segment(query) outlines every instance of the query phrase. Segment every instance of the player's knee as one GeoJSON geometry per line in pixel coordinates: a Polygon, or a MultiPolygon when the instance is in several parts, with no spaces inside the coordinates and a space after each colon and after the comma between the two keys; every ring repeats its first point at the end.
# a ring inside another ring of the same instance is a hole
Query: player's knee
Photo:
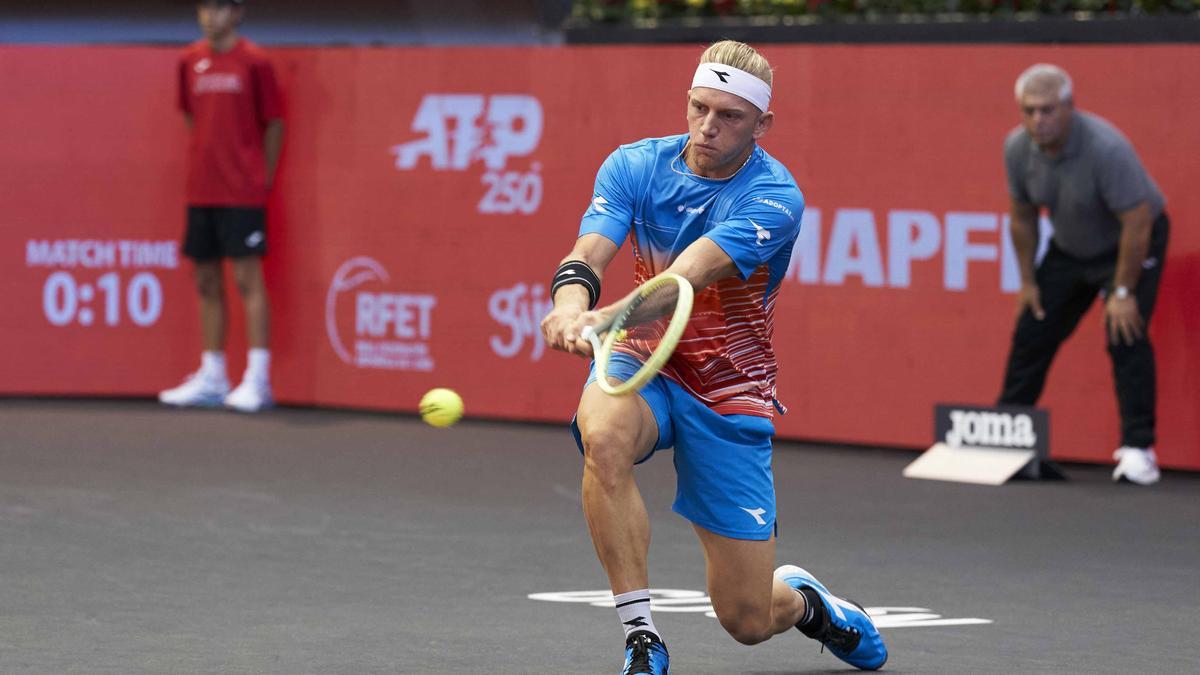
{"type": "Polygon", "coordinates": [[[582,435],[585,459],[592,468],[606,471],[615,469],[622,466],[627,467],[633,464],[628,452],[629,440],[621,435],[606,430],[582,435]]]}
{"type": "Polygon", "coordinates": [[[732,638],[743,645],[754,645],[765,641],[770,638],[773,634],[764,612],[743,611],[724,615],[717,613],[721,625],[732,638]]]}
{"type": "Polygon", "coordinates": [[[255,297],[265,293],[265,288],[260,260],[252,255],[247,257],[235,258],[232,264],[234,280],[242,297],[255,297]]]}
{"type": "Polygon", "coordinates": [[[1141,355],[1152,350],[1147,336],[1143,335],[1134,339],[1132,343],[1128,343],[1122,338],[1115,343],[1110,340],[1107,341],[1107,349],[1111,356],[1118,358],[1127,358],[1131,356],[1141,355]]]}
{"type": "Polygon", "coordinates": [[[202,298],[209,299],[220,299],[223,292],[223,287],[222,278],[219,271],[205,270],[198,269],[195,278],[195,282],[198,293],[202,298]]]}
{"type": "Polygon", "coordinates": [[[586,470],[602,480],[616,480],[631,471],[635,460],[634,441],[628,434],[606,425],[583,431],[582,436],[586,470]]]}
{"type": "Polygon", "coordinates": [[[234,280],[240,295],[244,298],[249,298],[255,294],[257,288],[249,274],[243,272],[234,275],[234,280]]]}

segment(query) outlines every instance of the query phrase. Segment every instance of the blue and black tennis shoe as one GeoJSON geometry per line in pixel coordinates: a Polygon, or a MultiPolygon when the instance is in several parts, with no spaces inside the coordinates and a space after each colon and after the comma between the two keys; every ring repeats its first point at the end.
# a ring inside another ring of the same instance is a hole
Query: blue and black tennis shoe
{"type": "Polygon", "coordinates": [[[814,620],[803,627],[797,625],[798,629],[807,636],[820,642],[841,660],[863,670],[877,670],[884,665],[888,657],[887,649],[877,628],[862,606],[834,595],[822,584],[804,569],[791,565],[784,565],[775,570],[775,576],[802,594],[815,610],[814,620]]]}
{"type": "Polygon", "coordinates": [[[667,675],[669,670],[669,657],[666,646],[657,635],[648,631],[637,631],[630,634],[626,643],[626,657],[622,675],[667,675]]]}

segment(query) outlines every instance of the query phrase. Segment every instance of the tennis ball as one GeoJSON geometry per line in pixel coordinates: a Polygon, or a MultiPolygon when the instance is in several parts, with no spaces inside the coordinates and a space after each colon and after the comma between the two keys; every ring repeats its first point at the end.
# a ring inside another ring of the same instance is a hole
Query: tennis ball
{"type": "Polygon", "coordinates": [[[447,427],[455,423],[462,417],[464,409],[462,398],[455,392],[447,388],[435,388],[426,393],[421,399],[419,405],[419,412],[425,422],[436,427],[447,427]]]}

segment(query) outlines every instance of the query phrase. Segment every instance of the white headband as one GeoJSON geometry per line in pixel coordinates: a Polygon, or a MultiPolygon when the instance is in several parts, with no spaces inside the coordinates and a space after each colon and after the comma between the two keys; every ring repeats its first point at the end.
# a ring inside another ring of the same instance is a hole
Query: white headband
{"type": "Polygon", "coordinates": [[[692,88],[705,87],[727,92],[745,99],[764,112],[768,111],[771,95],[771,87],[761,79],[745,71],[718,63],[701,63],[697,68],[692,84],[692,88]]]}

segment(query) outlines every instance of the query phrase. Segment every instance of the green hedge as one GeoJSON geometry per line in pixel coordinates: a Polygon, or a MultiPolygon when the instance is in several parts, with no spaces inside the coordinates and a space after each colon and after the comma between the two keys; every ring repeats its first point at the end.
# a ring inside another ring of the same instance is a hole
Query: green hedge
{"type": "Polygon", "coordinates": [[[836,18],[844,16],[933,15],[946,14],[979,14],[1010,16],[1017,14],[1066,15],[1082,12],[1103,15],[1132,16],[1154,14],[1194,14],[1200,11],[1200,0],[575,0],[573,14],[574,20],[589,22],[620,22],[644,19],[665,19],[689,17],[767,17],[807,15],[814,18],[836,18]]]}

